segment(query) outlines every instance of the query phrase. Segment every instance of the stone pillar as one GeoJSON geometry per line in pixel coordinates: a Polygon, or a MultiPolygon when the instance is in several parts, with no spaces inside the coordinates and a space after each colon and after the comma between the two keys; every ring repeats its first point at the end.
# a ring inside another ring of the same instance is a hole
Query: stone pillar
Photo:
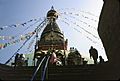
{"type": "Polygon", "coordinates": [[[103,45],[105,49],[108,59],[108,63],[112,64],[114,66],[120,67],[120,0],[104,0],[104,2],[100,17],[100,19],[98,27],[98,32],[101,39],[103,43],[103,45]]]}

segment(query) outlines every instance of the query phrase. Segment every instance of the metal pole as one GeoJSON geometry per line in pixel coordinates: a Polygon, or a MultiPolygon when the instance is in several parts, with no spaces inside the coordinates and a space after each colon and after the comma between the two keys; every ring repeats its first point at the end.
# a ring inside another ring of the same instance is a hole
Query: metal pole
{"type": "Polygon", "coordinates": [[[63,44],[64,54],[65,57],[64,60],[65,66],[67,64],[66,61],[66,57],[65,46],[65,42],[64,35],[64,31],[63,34],[63,42],[64,40],[63,44]]]}

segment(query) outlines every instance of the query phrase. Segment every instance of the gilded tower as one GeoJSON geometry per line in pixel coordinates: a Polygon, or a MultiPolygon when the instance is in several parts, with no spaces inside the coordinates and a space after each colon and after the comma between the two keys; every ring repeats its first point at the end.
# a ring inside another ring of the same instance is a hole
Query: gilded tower
{"type": "Polygon", "coordinates": [[[51,10],[50,9],[47,13],[47,18],[48,22],[42,33],[39,41],[38,42],[38,49],[35,50],[38,52],[42,50],[43,51],[47,51],[48,49],[63,50],[67,50],[67,42],[68,44],[67,40],[64,39],[64,36],[59,27],[56,21],[58,17],[58,14],[54,9],[52,5],[51,10]]]}

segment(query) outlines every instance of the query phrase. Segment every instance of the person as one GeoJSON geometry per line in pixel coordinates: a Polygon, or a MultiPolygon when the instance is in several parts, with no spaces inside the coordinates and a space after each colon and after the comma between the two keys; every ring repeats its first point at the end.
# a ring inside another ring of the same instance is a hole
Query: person
{"type": "Polygon", "coordinates": [[[21,66],[25,65],[25,55],[21,54],[20,53],[20,57],[18,59],[19,62],[18,65],[21,66]]]}
{"type": "Polygon", "coordinates": [[[28,62],[29,58],[28,57],[25,61],[25,65],[28,66],[28,62]]]}
{"type": "Polygon", "coordinates": [[[15,66],[16,68],[18,60],[19,56],[19,53],[17,53],[15,57],[15,62],[14,60],[15,66]]]}
{"type": "Polygon", "coordinates": [[[55,64],[57,61],[57,57],[55,53],[55,50],[53,50],[50,58],[50,62],[51,64],[55,64]]]}
{"type": "Polygon", "coordinates": [[[94,61],[94,64],[97,64],[98,55],[98,51],[94,48],[93,47],[92,45],[90,49],[89,48],[90,58],[92,57],[94,61]]]}
{"type": "Polygon", "coordinates": [[[104,63],[104,58],[103,60],[102,56],[99,56],[100,63],[99,61],[100,65],[102,63],[104,63]]]}

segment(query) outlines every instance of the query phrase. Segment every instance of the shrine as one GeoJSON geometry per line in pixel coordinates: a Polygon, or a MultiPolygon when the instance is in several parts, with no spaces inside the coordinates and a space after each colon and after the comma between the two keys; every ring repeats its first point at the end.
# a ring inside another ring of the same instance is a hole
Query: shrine
{"type": "Polygon", "coordinates": [[[35,49],[34,58],[39,58],[41,55],[41,51],[47,52],[49,50],[55,50],[64,52],[62,53],[65,57],[65,52],[67,49],[68,40],[64,38],[64,35],[61,31],[56,21],[58,17],[58,13],[55,11],[53,6],[52,5],[51,10],[50,9],[47,13],[47,18],[48,22],[43,31],[41,35],[39,40],[37,41],[35,49]]]}

